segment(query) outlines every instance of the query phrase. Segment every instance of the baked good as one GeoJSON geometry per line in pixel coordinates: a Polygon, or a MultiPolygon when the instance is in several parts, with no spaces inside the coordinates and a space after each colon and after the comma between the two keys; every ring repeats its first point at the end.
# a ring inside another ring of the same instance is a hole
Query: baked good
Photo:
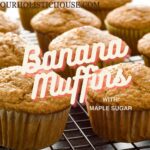
{"type": "Polygon", "coordinates": [[[131,1],[132,0],[91,0],[93,1],[85,0],[77,0],[78,3],[79,1],[79,5],[84,8],[90,11],[96,15],[101,19],[102,23],[102,29],[105,29],[105,26],[104,21],[108,13],[114,9],[123,5],[131,1]]]}
{"type": "Polygon", "coordinates": [[[70,106],[70,96],[53,97],[48,94],[44,99],[37,98],[36,102],[31,99],[31,95],[34,81],[32,77],[24,77],[21,72],[23,67],[19,66],[13,67],[5,68],[0,70],[0,119],[1,123],[0,130],[0,145],[9,148],[18,150],[23,149],[23,150],[32,149],[41,149],[47,147],[52,144],[56,142],[61,136],[65,126],[67,119],[70,106]]]}
{"type": "MultiPolygon", "coordinates": [[[[0,10],[5,11],[7,10],[5,9],[7,9],[5,5],[4,6],[2,5],[0,5],[0,10]]],[[[0,0],[0,2],[1,4],[4,3],[4,0],[0,0]]]]}
{"type": "Polygon", "coordinates": [[[120,87],[109,89],[105,87],[101,90],[97,91],[93,90],[89,85],[88,90],[87,107],[92,127],[95,133],[99,136],[112,141],[127,142],[132,142],[146,140],[150,139],[150,127],[149,129],[150,123],[150,69],[142,64],[126,63],[117,65],[105,68],[107,72],[110,71],[114,78],[116,73],[118,69],[123,69],[123,74],[126,79],[130,76],[133,76],[131,81],[126,87],[118,88],[120,87]]]}
{"type": "Polygon", "coordinates": [[[146,5],[138,5],[133,3],[133,4],[131,3],[116,9],[109,13],[107,17],[105,22],[108,30],[109,30],[109,32],[123,39],[129,45],[132,50],[132,54],[135,55],[139,54],[137,48],[137,43],[139,39],[147,33],[150,32],[150,6],[146,5]]]}
{"type": "MultiPolygon", "coordinates": [[[[102,31],[94,27],[90,26],[85,26],[81,27],[75,28],[64,33],[57,37],[53,40],[52,41],[49,45],[49,49],[50,51],[55,50],[60,50],[63,48],[71,48],[72,50],[76,50],[78,46],[83,46],[87,44],[91,46],[95,43],[103,42],[106,46],[106,49],[108,46],[110,41],[120,39],[117,37],[112,35],[105,31],[102,31]]],[[[104,62],[100,61],[95,65],[98,65],[100,68],[122,62],[125,59],[116,59],[108,62],[104,62]]],[[[62,74],[60,73],[63,77],[74,76],[76,71],[75,67],[74,69],[73,69],[68,66],[66,66],[66,67],[62,74]]],[[[123,49],[126,45],[122,40],[122,47],[123,49]]]]}
{"type": "Polygon", "coordinates": [[[0,12],[0,32],[4,33],[8,32],[12,32],[17,33],[19,32],[19,23],[11,19],[5,12],[1,11],[0,12]]]}
{"type": "Polygon", "coordinates": [[[42,11],[38,14],[32,19],[31,24],[35,31],[36,31],[40,47],[41,47],[41,49],[45,51],[48,50],[48,46],[51,40],[58,36],[59,35],[73,28],[82,26],[86,25],[90,25],[95,27],[100,28],[101,23],[99,19],[93,14],[81,8],[49,8],[49,9],[42,11]]]}
{"type": "Polygon", "coordinates": [[[0,33],[0,68],[8,67],[9,66],[22,65],[24,54],[26,43],[20,36],[14,33],[9,32],[7,33],[0,33]]]}
{"type": "Polygon", "coordinates": [[[23,28],[32,32],[33,30],[32,26],[31,26],[30,22],[33,17],[34,16],[41,11],[48,8],[49,6],[48,4],[53,0],[17,0],[20,4],[21,2],[23,7],[19,7],[19,13],[21,21],[23,28]]]}
{"type": "Polygon", "coordinates": [[[139,40],[138,45],[138,49],[140,53],[141,55],[142,53],[145,62],[145,66],[146,65],[150,67],[150,33],[149,33],[145,35],[144,36],[143,38],[139,40]]]}

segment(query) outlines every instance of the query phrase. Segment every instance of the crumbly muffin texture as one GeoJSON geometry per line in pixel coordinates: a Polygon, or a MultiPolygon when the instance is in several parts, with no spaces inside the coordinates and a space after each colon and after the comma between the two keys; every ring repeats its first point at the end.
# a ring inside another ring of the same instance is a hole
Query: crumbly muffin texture
{"type": "Polygon", "coordinates": [[[139,39],[138,45],[138,49],[140,53],[149,57],[150,57],[150,33],[146,34],[140,41],[139,39]]]}
{"type": "Polygon", "coordinates": [[[123,69],[123,74],[125,77],[126,78],[130,75],[132,76],[132,80],[130,84],[126,87],[122,88],[118,88],[108,89],[105,88],[101,91],[94,91],[93,89],[89,88],[88,89],[88,101],[91,103],[97,103],[101,105],[123,106],[132,106],[133,110],[149,110],[150,108],[150,68],[147,67],[141,64],[126,63],[122,64],[124,63],[109,67],[107,67],[106,70],[111,72],[111,73],[113,76],[114,77],[118,69],[123,69]],[[105,102],[104,103],[103,98],[108,98],[110,97],[119,98],[119,101],[105,102]]]}
{"type": "Polygon", "coordinates": [[[81,8],[50,8],[46,10],[44,10],[39,13],[32,19],[31,24],[34,29],[40,32],[45,33],[49,32],[62,33],[68,30],[73,28],[82,26],[87,25],[96,26],[94,27],[100,28],[101,24],[100,20],[93,14],[81,8]]]}
{"type": "Polygon", "coordinates": [[[31,77],[24,77],[21,73],[22,67],[20,66],[14,66],[16,67],[12,67],[1,69],[0,72],[0,108],[11,110],[26,112],[37,114],[46,114],[56,112],[58,112],[67,108],[70,106],[70,96],[51,97],[48,92],[48,96],[44,99],[41,100],[39,97],[37,101],[33,101],[31,98],[31,95],[34,82],[34,79],[31,77]]]}
{"type": "MultiPolygon", "coordinates": [[[[131,0],[91,0],[93,1],[92,2],[97,4],[96,7],[97,8],[109,9],[113,9],[120,6],[125,4],[126,3],[131,2],[131,0]]],[[[90,0],[76,0],[81,3],[81,7],[82,5],[85,6],[86,6],[92,9],[92,7],[93,7],[94,10],[96,8],[94,7],[93,6],[95,5],[86,5],[86,3],[91,2],[90,0]]]]}
{"type": "Polygon", "coordinates": [[[106,19],[106,22],[111,25],[115,27],[129,29],[138,29],[136,30],[145,29],[143,30],[148,29],[150,28],[150,6],[142,5],[138,5],[130,3],[116,9],[109,13],[106,19]]]}
{"type": "Polygon", "coordinates": [[[0,32],[6,33],[7,32],[13,32],[17,33],[19,30],[19,26],[18,22],[13,21],[9,16],[6,15],[8,14],[4,13],[6,12],[0,11],[0,32]]]}
{"type": "Polygon", "coordinates": [[[0,66],[1,68],[5,67],[18,65],[22,65],[26,43],[19,35],[9,32],[10,33],[0,33],[0,66]]]}
{"type": "Polygon", "coordinates": [[[83,46],[87,44],[92,45],[92,44],[101,42],[105,43],[106,46],[108,46],[108,45],[111,40],[115,40],[120,39],[117,37],[112,35],[105,31],[102,31],[98,29],[91,26],[82,26],[84,27],[75,28],[62,34],[54,39],[49,45],[49,50],[60,50],[62,48],[70,48],[74,50],[79,46],[83,46]]]}

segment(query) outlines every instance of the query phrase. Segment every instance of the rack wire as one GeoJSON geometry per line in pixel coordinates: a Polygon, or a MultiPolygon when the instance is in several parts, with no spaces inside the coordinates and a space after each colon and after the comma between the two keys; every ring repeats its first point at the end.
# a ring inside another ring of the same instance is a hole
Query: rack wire
{"type": "MultiPolygon", "coordinates": [[[[43,149],[44,150],[150,150],[150,140],[137,142],[135,143],[119,143],[105,140],[96,136],[92,130],[92,127],[91,127],[86,107],[78,103],[77,102],[77,107],[71,109],[66,127],[63,134],[61,138],[58,142],[51,146],[47,148],[43,149]]],[[[35,34],[26,31],[22,31],[22,35],[29,43],[34,44],[38,44],[35,34]]],[[[138,56],[134,56],[126,60],[126,62],[143,63],[142,57],[138,56]]],[[[0,146],[0,150],[8,150],[8,149],[1,147],[0,146]]]]}
{"type": "Polygon", "coordinates": [[[51,146],[51,150],[150,150],[150,141],[144,141],[133,143],[119,143],[105,140],[96,136],[92,130],[88,116],[86,109],[86,107],[78,103],[78,105],[76,108],[72,108],[70,113],[68,121],[62,137],[59,142],[58,142],[51,146]]]}

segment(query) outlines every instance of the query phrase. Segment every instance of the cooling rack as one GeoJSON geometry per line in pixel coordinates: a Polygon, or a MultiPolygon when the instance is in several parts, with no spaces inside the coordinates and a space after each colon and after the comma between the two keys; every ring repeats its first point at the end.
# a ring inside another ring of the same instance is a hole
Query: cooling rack
{"type": "MultiPolygon", "coordinates": [[[[150,150],[150,140],[148,141],[142,141],[134,143],[119,143],[105,140],[96,136],[92,130],[88,116],[87,112],[86,107],[78,103],[77,106],[77,107],[71,109],[66,127],[63,134],[61,138],[58,142],[53,145],[41,150],[150,150]]],[[[26,31],[22,31],[21,36],[26,39],[29,43],[34,44],[38,44],[35,34],[26,31]]],[[[143,61],[141,57],[139,56],[135,56],[126,60],[126,62],[143,63],[143,61]]],[[[0,150],[10,150],[2,147],[1,148],[0,146],[0,150]]]]}

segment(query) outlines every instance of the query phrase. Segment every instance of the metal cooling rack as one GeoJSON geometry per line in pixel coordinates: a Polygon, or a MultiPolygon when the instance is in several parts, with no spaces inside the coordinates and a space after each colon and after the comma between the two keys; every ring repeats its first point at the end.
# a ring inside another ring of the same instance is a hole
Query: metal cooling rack
{"type": "MultiPolygon", "coordinates": [[[[96,136],[92,130],[87,112],[85,107],[78,103],[76,108],[72,108],[70,112],[68,121],[65,129],[61,139],[58,142],[51,146],[41,150],[150,150],[150,140],[148,141],[144,141],[133,143],[119,143],[105,140],[96,136]]],[[[38,44],[35,34],[26,31],[22,31],[22,37],[26,39],[29,43],[34,44],[38,44]]],[[[143,61],[141,57],[139,56],[135,56],[126,60],[126,62],[143,63],[143,61]]],[[[0,147],[0,150],[10,150],[5,148],[4,148],[0,147]]]]}
{"type": "Polygon", "coordinates": [[[49,150],[150,150],[150,141],[143,141],[135,143],[118,143],[110,141],[107,141],[103,139],[98,137],[94,134],[90,125],[90,121],[89,121],[87,112],[85,107],[78,103],[78,105],[76,108],[72,108],[70,113],[68,121],[62,137],[59,142],[56,143],[52,146],[51,146],[49,150]]]}

